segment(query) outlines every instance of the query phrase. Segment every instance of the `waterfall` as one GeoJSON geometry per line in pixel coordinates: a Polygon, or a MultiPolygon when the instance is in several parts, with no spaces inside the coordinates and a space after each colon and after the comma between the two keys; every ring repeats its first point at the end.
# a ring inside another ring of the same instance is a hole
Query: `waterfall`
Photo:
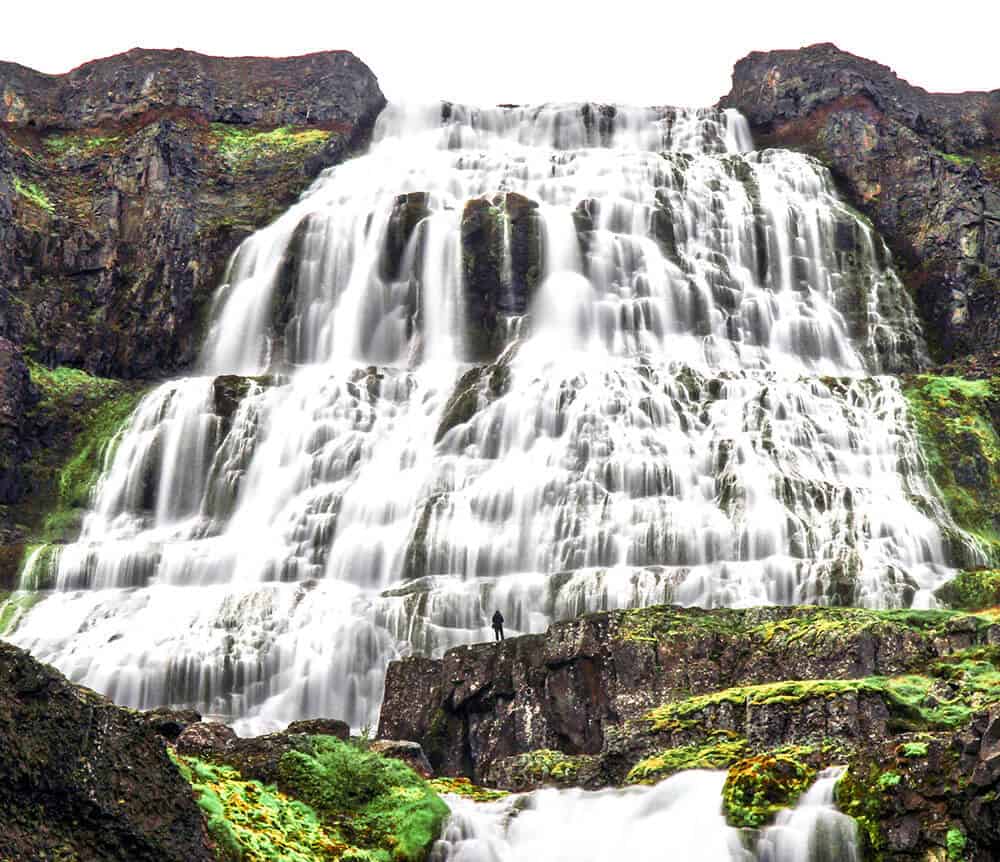
{"type": "Polygon", "coordinates": [[[932,590],[953,574],[943,534],[960,535],[932,493],[893,372],[921,367],[926,357],[914,313],[879,237],[837,197],[826,170],[812,158],[779,150],[752,151],[746,121],[735,112],[576,105],[483,109],[447,104],[425,109],[388,108],[380,118],[369,153],[324,172],[295,206],[240,245],[218,290],[196,375],[165,383],[144,397],[113,450],[78,542],[46,555],[46,597],[21,615],[9,638],[70,676],[129,706],[185,705],[235,721],[239,732],[263,732],[300,717],[333,714],[361,727],[376,717],[386,662],[414,650],[438,655],[449,646],[488,637],[493,607],[502,608],[511,634],[542,631],[549,623],[587,611],[668,602],[704,606],[808,603],[932,607],[932,590]]]}
{"type": "Polygon", "coordinates": [[[675,859],[687,862],[856,862],[860,858],[854,821],[834,809],[832,791],[840,772],[834,769],[822,774],[794,808],[780,811],[777,822],[757,835],[729,827],[721,811],[721,795],[726,773],[695,770],[682,772],[652,787],[592,792],[548,789],[491,803],[475,803],[451,796],[447,797],[453,813],[431,855],[431,862],[529,862],[542,859],[552,862],[598,862],[619,857],[634,862],[675,859]]]}

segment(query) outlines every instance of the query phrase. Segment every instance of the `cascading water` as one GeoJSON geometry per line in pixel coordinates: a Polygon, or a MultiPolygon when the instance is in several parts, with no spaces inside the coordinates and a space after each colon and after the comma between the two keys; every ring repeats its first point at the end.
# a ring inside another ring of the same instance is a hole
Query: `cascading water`
{"type": "Polygon", "coordinates": [[[694,770],[677,774],[653,787],[595,792],[547,789],[529,795],[486,804],[449,797],[452,816],[432,853],[430,862],[603,862],[614,857],[640,862],[674,859],[689,862],[857,862],[859,855],[854,820],[836,811],[832,793],[840,771],[834,769],[822,774],[794,808],[781,811],[774,825],[750,836],[728,826],[720,808],[726,773],[694,770]]]}
{"type": "Polygon", "coordinates": [[[324,173],[297,205],[239,247],[215,303],[198,376],[166,383],[145,397],[120,438],[78,542],[57,553],[50,594],[22,618],[10,639],[80,681],[134,707],[189,705],[236,720],[240,732],[265,730],[299,717],[335,714],[359,726],[375,719],[386,662],[412,649],[430,652],[486,636],[493,606],[501,607],[514,634],[589,610],[672,601],[683,604],[850,603],[871,606],[929,605],[932,590],[951,574],[941,530],[960,536],[929,489],[897,382],[881,373],[922,364],[922,345],[908,300],[870,227],[836,199],[824,168],[807,157],[782,151],[753,152],[744,120],[734,112],[626,109],[584,105],[478,110],[449,104],[429,111],[386,110],[369,153],[324,173]]]}

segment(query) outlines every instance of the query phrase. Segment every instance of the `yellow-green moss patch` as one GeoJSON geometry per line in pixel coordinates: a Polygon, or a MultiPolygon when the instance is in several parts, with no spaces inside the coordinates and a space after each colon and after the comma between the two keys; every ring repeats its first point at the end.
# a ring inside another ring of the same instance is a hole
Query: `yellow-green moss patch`
{"type": "Polygon", "coordinates": [[[654,783],[676,772],[688,769],[719,769],[726,768],[747,755],[748,743],[744,737],[724,731],[713,733],[708,742],[670,748],[641,761],[632,768],[626,778],[626,783],[654,783]]]}
{"type": "Polygon", "coordinates": [[[230,167],[240,168],[258,159],[273,157],[282,153],[303,153],[321,149],[330,136],[330,132],[318,129],[301,129],[288,126],[265,131],[246,127],[217,123],[212,125],[212,132],[219,152],[223,159],[230,167]]]}

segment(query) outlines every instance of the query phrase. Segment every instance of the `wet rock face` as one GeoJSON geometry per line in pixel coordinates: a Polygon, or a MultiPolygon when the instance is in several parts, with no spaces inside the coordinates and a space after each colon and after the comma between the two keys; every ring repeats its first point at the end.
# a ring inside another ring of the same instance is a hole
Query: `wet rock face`
{"type": "Polygon", "coordinates": [[[45,76],[11,63],[0,66],[0,335],[29,346],[40,362],[78,366],[106,376],[140,377],[164,374],[193,360],[200,321],[231,252],[244,237],[285,209],[321,169],[338,162],[366,140],[384,100],[373,74],[351,53],[331,52],[286,59],[210,58],[188,52],[138,50],[85,65],[64,76],[45,76]]]}
{"type": "Polygon", "coordinates": [[[0,808],[4,813],[4,828],[0,832],[0,858],[21,860],[65,858],[84,859],[195,862],[214,858],[207,846],[202,817],[188,785],[167,755],[164,742],[140,716],[116,706],[94,692],[70,684],[64,677],[12,646],[0,642],[0,808]]]}
{"type": "Polygon", "coordinates": [[[492,199],[478,198],[468,202],[463,213],[461,228],[467,337],[471,360],[493,359],[504,345],[502,321],[505,317],[521,315],[526,312],[540,280],[542,268],[541,222],[537,202],[517,193],[505,193],[492,199]]]}
{"type": "Polygon", "coordinates": [[[1000,343],[1000,90],[988,93],[930,94],[899,79],[890,69],[824,44],[799,50],[749,54],[734,67],[732,90],[720,104],[742,110],[753,127],[757,146],[791,147],[815,155],[827,164],[853,203],[872,219],[906,269],[907,285],[915,292],[932,346],[943,360],[997,348],[1000,343]]]}

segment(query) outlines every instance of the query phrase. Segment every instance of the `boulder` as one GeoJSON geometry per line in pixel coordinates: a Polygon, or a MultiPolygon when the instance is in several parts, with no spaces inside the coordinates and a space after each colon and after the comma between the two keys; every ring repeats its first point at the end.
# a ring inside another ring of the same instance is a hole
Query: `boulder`
{"type": "Polygon", "coordinates": [[[371,751],[385,757],[395,758],[404,762],[420,775],[426,778],[433,778],[434,772],[420,744],[412,741],[379,739],[373,742],[370,747],[371,751]]]}
{"type": "Polygon", "coordinates": [[[140,713],[142,718],[157,734],[174,743],[189,726],[202,722],[202,715],[193,709],[172,709],[168,707],[161,707],[140,713]]]}
{"type": "Polygon", "coordinates": [[[342,720],[326,718],[317,718],[291,722],[286,729],[285,734],[330,735],[347,742],[350,737],[350,726],[342,720]]]}
{"type": "Polygon", "coordinates": [[[4,828],[0,832],[0,858],[13,860],[56,859],[98,859],[110,862],[208,862],[214,858],[208,847],[203,819],[187,782],[168,756],[163,741],[142,715],[120,708],[90,690],[69,683],[62,675],[9,644],[0,643],[0,809],[4,816],[4,828]]]}

